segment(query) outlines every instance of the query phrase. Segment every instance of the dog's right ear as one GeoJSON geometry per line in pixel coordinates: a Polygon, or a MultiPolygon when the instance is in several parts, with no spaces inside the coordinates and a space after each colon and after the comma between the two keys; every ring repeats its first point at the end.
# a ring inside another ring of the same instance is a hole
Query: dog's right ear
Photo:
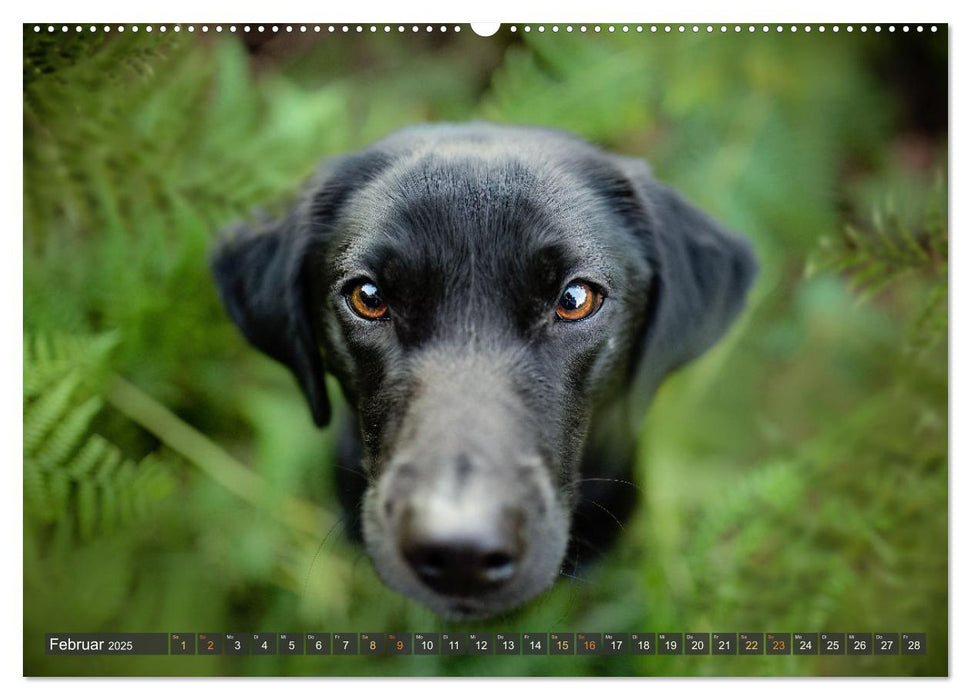
{"type": "Polygon", "coordinates": [[[240,224],[229,231],[211,258],[211,268],[223,303],[232,319],[252,345],[288,367],[293,373],[307,398],[315,424],[322,427],[330,421],[330,407],[326,392],[322,362],[312,331],[303,274],[303,263],[309,239],[302,230],[296,213],[284,219],[255,226],[240,224]]]}
{"type": "Polygon", "coordinates": [[[280,220],[233,226],[220,240],[209,262],[222,300],[230,316],[250,343],[291,370],[307,398],[315,424],[323,428],[329,421],[331,413],[324,380],[324,363],[313,331],[306,263],[311,249],[322,244],[330,234],[349,195],[361,187],[385,167],[389,160],[374,151],[328,160],[310,185],[303,201],[292,213],[280,220]]]}

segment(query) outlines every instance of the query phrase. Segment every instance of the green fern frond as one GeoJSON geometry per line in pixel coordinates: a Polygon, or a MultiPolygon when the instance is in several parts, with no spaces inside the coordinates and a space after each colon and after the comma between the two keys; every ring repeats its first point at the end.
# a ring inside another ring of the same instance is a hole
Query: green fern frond
{"type": "MultiPolygon", "coordinates": [[[[814,257],[810,258],[806,271],[808,277],[823,271],[843,275],[856,290],[860,301],[872,298],[882,291],[905,280],[915,280],[920,299],[905,330],[901,359],[924,355],[929,349],[941,346],[948,336],[948,252],[947,193],[942,179],[931,187],[919,217],[914,221],[905,221],[889,196],[882,206],[874,208],[869,225],[864,227],[847,225],[840,236],[823,238],[814,257]]],[[[902,362],[903,369],[911,373],[923,367],[915,363],[902,362]]]]}
{"type": "Polygon", "coordinates": [[[74,479],[84,478],[93,472],[97,466],[111,459],[116,459],[115,455],[119,453],[116,447],[99,435],[92,434],[70,462],[65,466],[65,471],[68,476],[74,479]]]}
{"type": "Polygon", "coordinates": [[[946,220],[946,192],[939,184],[926,206],[921,220],[917,225],[905,223],[889,201],[882,209],[875,209],[868,227],[846,225],[839,236],[823,238],[816,254],[811,260],[807,272],[833,272],[845,275],[864,298],[875,294],[889,284],[903,277],[911,275],[938,281],[947,279],[948,235],[946,220]]]}
{"type": "Polygon", "coordinates": [[[41,443],[57,422],[70,409],[72,396],[82,381],[79,372],[71,371],[52,388],[53,389],[43,394],[34,402],[30,405],[25,407],[24,420],[24,446],[25,454],[31,454],[40,447],[41,443]]]}
{"type": "Polygon", "coordinates": [[[173,471],[175,459],[152,454],[137,463],[125,455],[122,449],[99,434],[91,432],[92,424],[104,406],[104,383],[96,380],[107,372],[111,348],[118,342],[114,335],[87,337],[65,335],[44,337],[27,334],[25,338],[24,455],[24,495],[26,512],[41,523],[57,523],[76,518],[78,537],[88,539],[111,530],[146,512],[149,504],[167,496],[174,486],[173,471]]]}
{"type": "Polygon", "coordinates": [[[100,397],[95,396],[88,399],[78,406],[71,408],[44,442],[42,447],[35,456],[39,464],[47,468],[51,468],[64,462],[84,436],[88,429],[93,418],[102,408],[103,402],[100,397]]]}
{"type": "Polygon", "coordinates": [[[120,336],[114,331],[93,336],[66,334],[29,334],[25,336],[24,353],[23,391],[25,399],[32,399],[54,382],[61,379],[73,369],[80,368],[83,373],[93,377],[97,375],[99,368],[103,369],[105,358],[119,342],[120,336]]]}

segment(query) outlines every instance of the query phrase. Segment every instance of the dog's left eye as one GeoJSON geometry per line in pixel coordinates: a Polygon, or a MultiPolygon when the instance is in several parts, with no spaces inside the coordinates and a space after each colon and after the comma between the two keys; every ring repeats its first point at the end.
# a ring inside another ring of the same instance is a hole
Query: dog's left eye
{"type": "Polygon", "coordinates": [[[561,320],[568,321],[578,321],[593,315],[600,307],[603,301],[604,295],[592,285],[580,280],[573,280],[562,292],[558,302],[556,313],[561,320]]]}
{"type": "Polygon", "coordinates": [[[357,315],[369,320],[380,320],[387,317],[389,311],[387,303],[374,283],[368,280],[364,280],[355,284],[346,296],[349,306],[357,315]]]}

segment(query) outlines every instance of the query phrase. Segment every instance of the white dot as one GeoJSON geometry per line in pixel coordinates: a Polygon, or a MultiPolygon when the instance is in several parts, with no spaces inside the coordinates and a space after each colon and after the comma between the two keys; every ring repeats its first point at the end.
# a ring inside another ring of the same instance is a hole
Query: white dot
{"type": "Polygon", "coordinates": [[[903,30],[905,33],[908,32],[909,32],[909,26],[904,25],[903,30]]]}
{"type": "Polygon", "coordinates": [[[923,26],[918,25],[917,30],[919,32],[923,32],[923,26]]]}
{"type": "Polygon", "coordinates": [[[769,27],[766,25],[764,25],[762,31],[763,29],[763,33],[765,33],[769,32],[769,27]]]}
{"type": "Polygon", "coordinates": [[[545,26],[541,25],[542,26],[539,26],[537,30],[541,33],[545,32],[545,26]]]}
{"type": "Polygon", "coordinates": [[[931,32],[937,32],[937,28],[936,26],[932,26],[931,28],[931,32]]]}
{"type": "Polygon", "coordinates": [[[834,33],[838,33],[840,30],[839,26],[838,25],[833,27],[833,31],[834,33]]]}

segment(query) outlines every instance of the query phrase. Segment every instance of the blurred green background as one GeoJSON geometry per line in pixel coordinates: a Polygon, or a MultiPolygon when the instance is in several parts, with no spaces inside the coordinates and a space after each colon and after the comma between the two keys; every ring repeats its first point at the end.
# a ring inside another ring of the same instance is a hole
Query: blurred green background
{"type": "Polygon", "coordinates": [[[113,32],[24,33],[24,669],[25,674],[618,675],[947,674],[947,29],[931,33],[764,32],[664,33],[503,30],[487,40],[469,31],[429,32],[270,32],[113,32]],[[332,434],[317,430],[288,371],[248,347],[221,308],[207,269],[207,253],[219,228],[259,207],[282,208],[322,157],[360,148],[397,127],[424,121],[474,119],[560,126],[615,151],[649,158],[659,178],[755,243],[763,268],[746,314],[722,343],[663,387],[644,426],[636,473],[643,502],[616,549],[577,579],[565,579],[521,611],[484,623],[450,624],[380,585],[364,552],[344,539],[332,486],[332,434]],[[926,656],[789,657],[48,657],[42,651],[46,631],[242,632],[450,631],[760,631],[927,632],[926,656]]]}

